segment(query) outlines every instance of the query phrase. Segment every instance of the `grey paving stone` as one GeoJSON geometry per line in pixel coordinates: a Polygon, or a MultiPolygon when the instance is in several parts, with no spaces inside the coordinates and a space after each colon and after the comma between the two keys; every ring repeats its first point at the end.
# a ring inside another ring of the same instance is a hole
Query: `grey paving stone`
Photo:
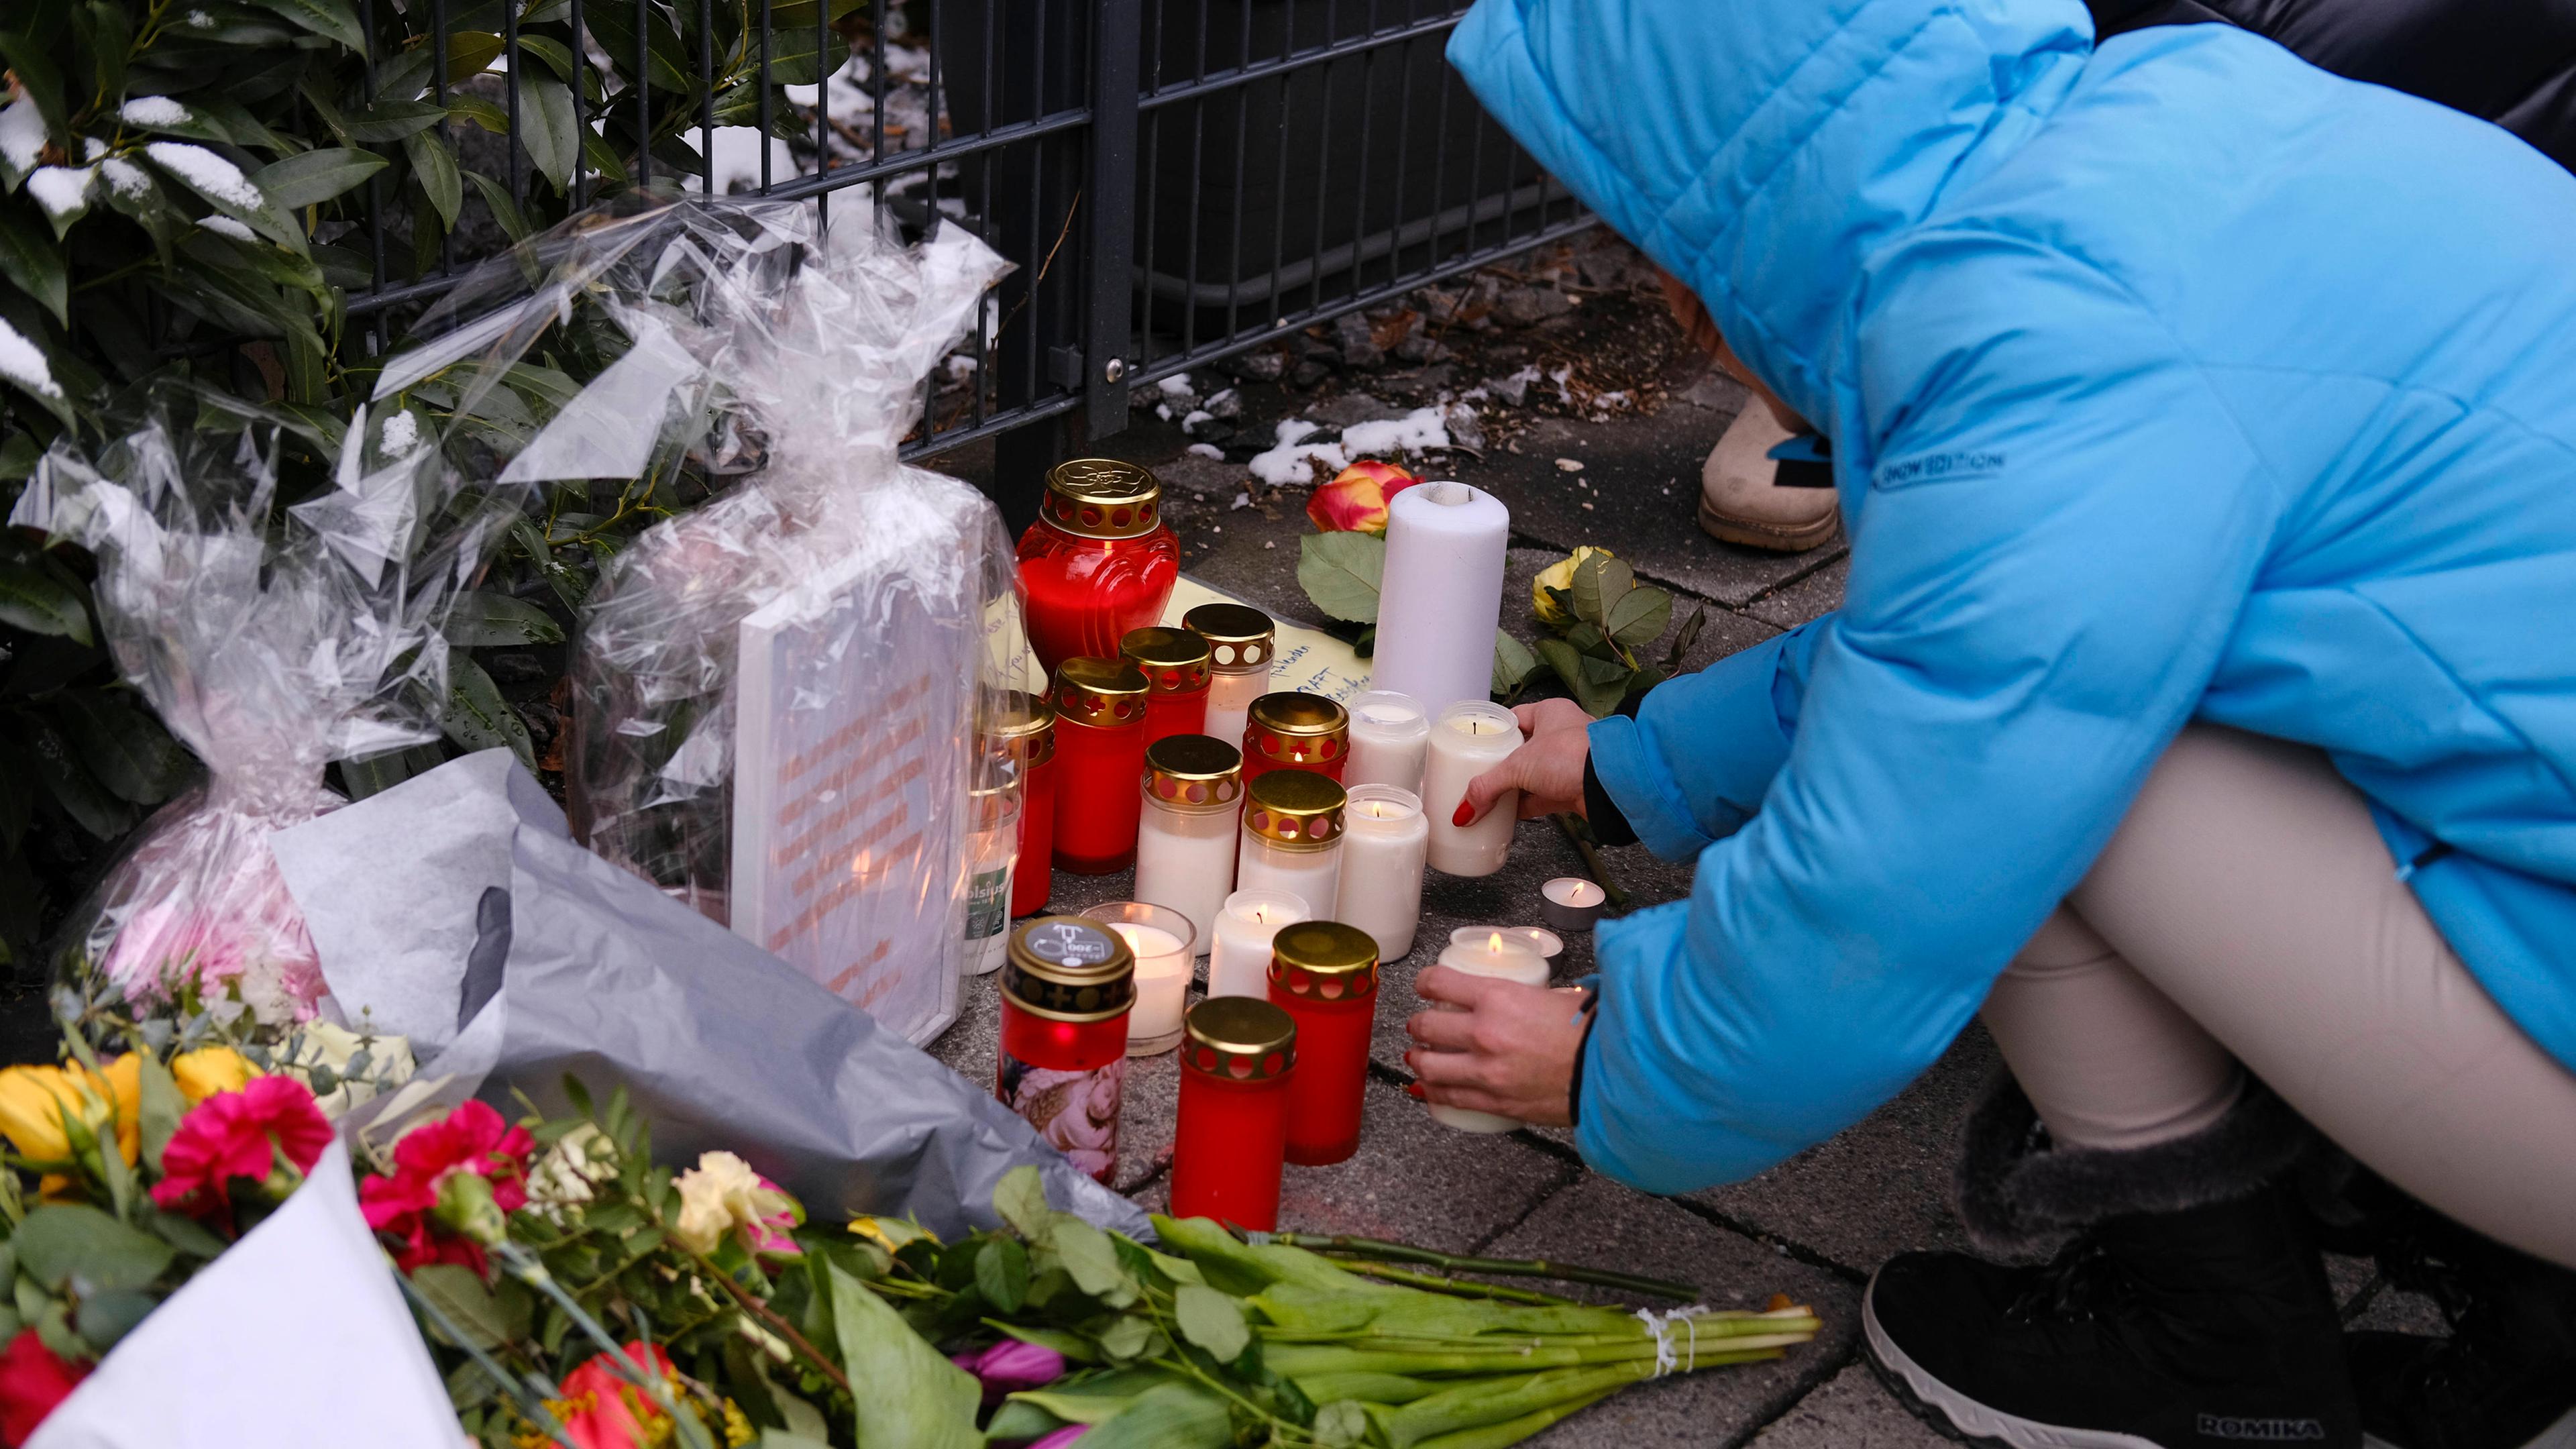
{"type": "Polygon", "coordinates": [[[1889,1394],[1867,1365],[1856,1362],[1798,1402],[1752,1440],[1752,1449],[1946,1449],[1955,1442],[1932,1429],[1889,1394]]]}
{"type": "MultiPolygon", "coordinates": [[[[1845,1357],[1856,1332],[1857,1291],[1851,1284],[1736,1233],[1725,1231],[1666,1201],[1634,1192],[1605,1178],[1589,1175],[1550,1199],[1483,1251],[1495,1257],[1553,1259],[1619,1269],[1698,1285],[1709,1307],[1760,1308],[1777,1292],[1814,1307],[1825,1322],[1818,1339],[1775,1362],[1720,1368],[1639,1384],[1528,1441],[1568,1449],[1574,1446],[1706,1445],[1735,1442],[1780,1413],[1845,1357]]],[[[1621,1301],[1608,1294],[1586,1293],[1604,1301],[1621,1301]]]]}
{"type": "Polygon", "coordinates": [[[1831,563],[1747,605],[1746,612],[1763,621],[1783,629],[1796,627],[1840,607],[1849,571],[1848,553],[1836,544],[1838,554],[1831,563]]]}

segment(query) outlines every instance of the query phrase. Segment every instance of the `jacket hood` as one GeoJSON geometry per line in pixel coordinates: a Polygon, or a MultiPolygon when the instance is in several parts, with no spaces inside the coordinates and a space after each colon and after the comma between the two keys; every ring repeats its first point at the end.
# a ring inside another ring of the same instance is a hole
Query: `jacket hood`
{"type": "Polygon", "coordinates": [[[1603,218],[1700,295],[1735,352],[1796,409],[1822,424],[1836,415],[1831,384],[1847,345],[1847,305],[1867,255],[1884,238],[1923,219],[1947,185],[2012,150],[2070,87],[2092,49],[2091,19],[2081,0],[1480,0],[1454,33],[1447,54],[1487,107],[1537,159],[1603,218]]]}

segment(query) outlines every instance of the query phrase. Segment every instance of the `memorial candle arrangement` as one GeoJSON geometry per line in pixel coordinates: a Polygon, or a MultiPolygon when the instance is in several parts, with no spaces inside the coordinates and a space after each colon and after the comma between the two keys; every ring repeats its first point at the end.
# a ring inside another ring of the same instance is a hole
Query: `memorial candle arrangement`
{"type": "MultiPolygon", "coordinates": [[[[1530,945],[1499,930],[1488,931],[1484,941],[1454,941],[1441,954],[1438,964],[1473,975],[1496,978],[1530,986],[1545,986],[1549,980],[1547,965],[1530,945]]],[[[1522,1125],[1514,1119],[1496,1114],[1431,1103],[1428,1108],[1433,1119],[1456,1130],[1478,1133],[1500,1133],[1522,1125]]],[[[1433,1010],[1452,1011],[1459,1009],[1442,1003],[1431,1003],[1433,1010]]]]}
{"type": "Polygon", "coordinates": [[[1136,889],[1137,898],[1174,908],[1187,917],[1196,933],[1197,951],[1206,955],[1213,947],[1217,919],[1234,887],[1241,796],[1240,755],[1230,744],[1208,736],[1187,733],[1156,741],[1147,747],[1137,848],[1136,889]]]}
{"type": "Polygon", "coordinates": [[[1505,862],[1519,810],[1519,791],[1506,791],[1495,799],[1481,816],[1464,825],[1456,820],[1470,782],[1508,757],[1523,741],[1513,712],[1482,701],[1461,701],[1441,711],[1430,733],[1422,803],[1431,823],[1427,858],[1431,867],[1454,876],[1478,877],[1497,873],[1505,862]]]}
{"type": "Polygon", "coordinates": [[[1118,934],[1134,958],[1133,1004],[1128,1017],[1127,1055],[1155,1055],[1172,1049],[1181,1039],[1187,991],[1194,974],[1194,930],[1187,918],[1170,907],[1145,902],[1119,901],[1087,907],[1081,918],[1102,924],[1118,934]]]}
{"type": "Polygon", "coordinates": [[[1359,928],[1336,921],[1310,921],[1286,927],[1274,939],[1268,998],[1296,1020],[1300,1064],[1289,1085],[1286,1159],[1301,1166],[1325,1165],[1346,1160],[1355,1153],[1359,1139],[1380,968],[1374,939],[1359,928]]]}
{"type": "Polygon", "coordinates": [[[1240,888],[1282,891],[1301,899],[1315,917],[1331,918],[1337,906],[1345,792],[1339,784],[1313,771],[1277,770],[1247,782],[1236,883],[1240,888]]]}
{"type": "Polygon", "coordinates": [[[1349,704],[1349,757],[1342,778],[1347,788],[1367,784],[1389,785],[1419,796],[1426,762],[1430,724],[1428,713],[1416,699],[1392,691],[1376,690],[1362,693],[1349,704]]]}
{"type": "Polygon", "coordinates": [[[1430,481],[1403,490],[1390,501],[1372,677],[1377,688],[1404,693],[1435,712],[1456,701],[1489,699],[1510,526],[1509,510],[1490,494],[1455,481],[1430,481]]]}
{"type": "Polygon", "coordinates": [[[1038,520],[1022,535],[1017,548],[1018,569],[1027,595],[1025,629],[1042,666],[1051,671],[1073,657],[1111,658],[1128,632],[1157,623],[1178,579],[1178,541],[1161,518],[1159,484],[1152,472],[1129,462],[1077,458],[1058,464],[1048,473],[1038,520]]]}
{"type": "Polygon", "coordinates": [[[1053,859],[1056,866],[1078,874],[1107,874],[1133,864],[1141,803],[1137,784],[1143,765],[1147,679],[1133,664],[1120,660],[1076,656],[1057,666],[1049,694],[1056,712],[1057,777],[1053,859]]]}
{"type": "Polygon", "coordinates": [[[1297,1065],[1296,1024],[1288,1012],[1260,998],[1233,996],[1201,1001],[1187,1012],[1170,1183],[1170,1213],[1177,1218],[1204,1217],[1242,1229],[1267,1232],[1276,1226],[1289,1120],[1289,1092],[1297,1065]]]}
{"type": "Polygon", "coordinates": [[[1377,941],[1381,961],[1399,960],[1411,951],[1420,914],[1429,827],[1417,796],[1407,790],[1382,783],[1349,788],[1343,819],[1343,843],[1336,918],[1365,930],[1377,941]]]}
{"type": "Polygon", "coordinates": [[[1044,697],[1017,690],[1005,691],[982,727],[988,753],[999,757],[998,765],[1018,780],[1020,800],[1015,861],[1028,863],[1027,869],[1014,868],[1008,911],[1014,919],[1042,910],[1050,895],[1056,806],[1055,711],[1044,697]]]}
{"type": "Polygon", "coordinates": [[[1000,1035],[996,1077],[996,1095],[1081,1170],[1106,1185],[1115,1175],[1118,1129],[1128,1046],[1128,1017],[1134,992],[1134,956],[1121,936],[1104,925],[1074,917],[1040,917],[1013,930],[1001,979],[1000,1035]]]}
{"type": "Polygon", "coordinates": [[[1187,630],[1154,626],[1130,631],[1120,642],[1120,656],[1136,664],[1149,680],[1146,734],[1148,744],[1170,736],[1204,733],[1210,682],[1211,649],[1205,640],[1187,630]]]}
{"type": "Polygon", "coordinates": [[[1240,746],[1251,702],[1270,690],[1275,654],[1275,628],[1271,618],[1258,609],[1234,603],[1211,603],[1187,611],[1183,626],[1209,643],[1211,683],[1203,732],[1240,746]]]}
{"type": "Polygon", "coordinates": [[[1247,783],[1272,770],[1307,769],[1341,782],[1350,746],[1350,716],[1340,703],[1320,695],[1298,692],[1274,692],[1260,696],[1250,705],[1241,744],[1247,783]]]}
{"type": "Polygon", "coordinates": [[[1305,902],[1292,893],[1275,890],[1238,889],[1227,898],[1216,922],[1215,940],[1210,956],[1207,991],[1209,997],[1230,996],[1265,997],[1274,937],[1279,928],[1313,918],[1305,902]]]}

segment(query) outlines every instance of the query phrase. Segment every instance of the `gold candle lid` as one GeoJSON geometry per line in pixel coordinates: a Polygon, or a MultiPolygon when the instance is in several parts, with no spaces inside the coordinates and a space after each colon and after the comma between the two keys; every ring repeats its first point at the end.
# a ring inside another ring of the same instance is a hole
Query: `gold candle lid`
{"type": "Polygon", "coordinates": [[[1123,539],[1150,533],[1159,525],[1159,482],[1153,473],[1139,465],[1119,460],[1084,458],[1061,462],[1048,471],[1042,509],[1047,521],[1063,531],[1082,538],[1123,539]]]}
{"type": "Polygon", "coordinates": [[[1297,692],[1275,692],[1258,697],[1247,710],[1246,748],[1269,761],[1288,766],[1315,766],[1337,761],[1348,751],[1349,714],[1341,704],[1323,696],[1297,692]]]}
{"type": "Polygon", "coordinates": [[[1183,626],[1207,640],[1212,650],[1212,669],[1219,673],[1266,672],[1271,665],[1275,648],[1275,625],[1269,616],[1254,607],[1233,603],[1209,603],[1192,608],[1184,615],[1183,626]]]}
{"type": "Polygon", "coordinates": [[[1306,1000],[1335,1001],[1369,994],[1376,989],[1379,960],[1375,937],[1355,926],[1333,921],[1308,921],[1282,927],[1274,937],[1269,982],[1289,994],[1306,1000]]]}
{"type": "Polygon", "coordinates": [[[1310,770],[1273,770],[1254,779],[1246,788],[1244,829],[1277,848],[1302,851],[1320,850],[1338,842],[1346,800],[1344,788],[1326,776],[1310,770]]]}
{"type": "Polygon", "coordinates": [[[1045,1018],[1075,1022],[1104,1020],[1126,1012],[1132,1004],[1134,957],[1124,938],[1104,925],[1075,916],[1045,916],[1026,921],[1011,933],[1001,985],[1003,991],[1019,1008],[1045,1018]]]}
{"type": "Polygon", "coordinates": [[[1146,749],[1143,785],[1147,798],[1168,808],[1191,813],[1214,813],[1232,809],[1241,797],[1240,754],[1235,747],[1209,735],[1187,734],[1167,736],[1154,742],[1146,749]]]}
{"type": "Polygon", "coordinates": [[[1018,689],[998,691],[993,704],[979,723],[979,731],[989,747],[1018,753],[1030,767],[1048,761],[1054,752],[1055,707],[1043,696],[1018,689]]]}
{"type": "Polygon", "coordinates": [[[1060,719],[1098,728],[1116,728],[1142,724],[1149,685],[1143,673],[1132,662],[1073,656],[1058,664],[1050,690],[1051,701],[1060,719]]]}
{"type": "Polygon", "coordinates": [[[1185,629],[1150,626],[1129,631],[1120,641],[1120,656],[1137,664],[1149,679],[1154,694],[1190,693],[1207,687],[1212,648],[1202,637],[1185,629]]]}
{"type": "Polygon", "coordinates": [[[1259,1081],[1283,1077],[1294,1065],[1295,1019],[1285,1010],[1259,997],[1227,996],[1205,999],[1190,1008],[1185,1017],[1185,1044],[1180,1058],[1187,1067],[1222,1080],[1259,1081]]]}

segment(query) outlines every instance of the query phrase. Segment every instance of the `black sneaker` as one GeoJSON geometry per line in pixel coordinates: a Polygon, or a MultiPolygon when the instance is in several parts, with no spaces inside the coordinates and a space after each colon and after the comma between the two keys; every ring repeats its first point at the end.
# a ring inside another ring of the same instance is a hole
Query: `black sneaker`
{"type": "Polygon", "coordinates": [[[2246,1198],[2177,1212],[2112,1218],[2093,1226],[2047,1267],[2010,1269],[1958,1254],[1923,1253],[1898,1256],[1876,1274],[1862,1304],[1866,1344],[1881,1376],[1933,1424],[1963,1438],[2029,1449],[2218,1449],[2281,1444],[2359,1449],[2359,1417],[2342,1359],[2338,1317],[2319,1261],[2274,1191],[2246,1198]]]}
{"type": "Polygon", "coordinates": [[[2376,1332],[2347,1335],[2347,1354],[2360,1400],[2367,1449],[2576,1449],[2576,1359],[2539,1360],[2474,1332],[2472,1327],[2449,1339],[2376,1332]]]}

